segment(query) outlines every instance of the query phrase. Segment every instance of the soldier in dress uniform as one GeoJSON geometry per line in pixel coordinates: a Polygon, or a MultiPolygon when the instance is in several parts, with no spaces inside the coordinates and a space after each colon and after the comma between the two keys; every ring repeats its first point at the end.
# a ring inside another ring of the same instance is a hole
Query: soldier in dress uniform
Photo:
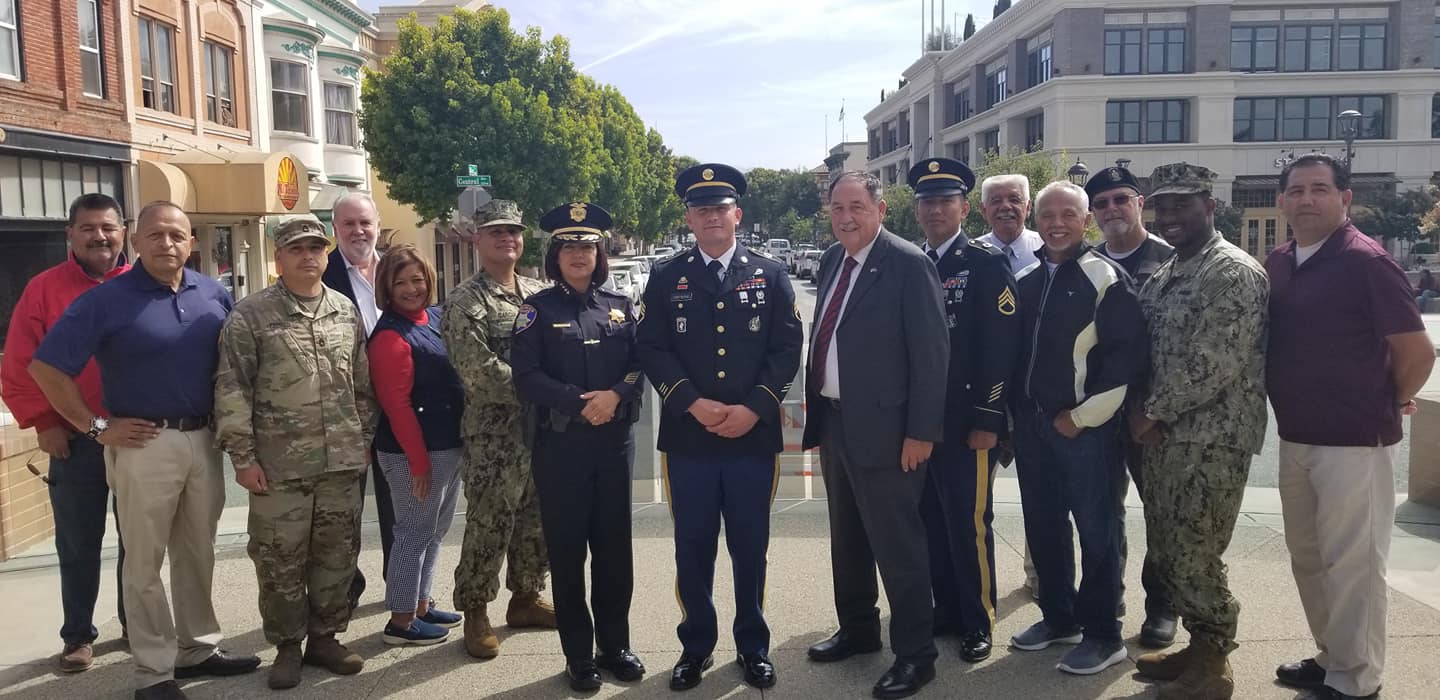
{"type": "Polygon", "coordinates": [[[587,692],[600,688],[600,668],[622,681],[637,681],[646,670],[630,648],[628,614],[634,585],[631,534],[631,483],[634,452],[633,425],[638,419],[644,382],[635,348],[635,310],[626,296],[601,287],[610,276],[603,241],[613,219],[600,206],[579,202],[555,208],[541,218],[539,227],[551,233],[544,269],[555,285],[528,298],[513,322],[512,369],[519,398],[538,409],[538,429],[534,447],[533,474],[540,502],[567,678],[572,689],[587,692]],[[586,603],[585,568],[587,553],[592,557],[593,621],[586,603]]]}
{"type": "Polygon", "coordinates": [[[641,364],[663,403],[657,445],[665,455],[665,481],[674,521],[678,596],[684,618],[676,629],[684,650],[671,675],[671,689],[694,688],[711,661],[719,633],[711,592],[718,537],[723,515],[736,593],[735,641],[747,683],[759,688],[773,686],[776,674],[769,658],[770,633],[763,614],[770,508],[778,477],[778,455],[783,449],[781,403],[799,368],[804,335],[793,291],[783,262],[739,244],[734,236],[743,215],[736,201],[747,189],[743,174],[726,164],[700,164],[678,174],[675,190],[687,206],[685,218],[698,244],[658,263],[644,292],[637,335],[641,364]]]}
{"type": "Polygon", "coordinates": [[[362,671],[363,659],[336,641],[335,634],[346,630],[351,614],[348,593],[356,568],[362,481],[369,463],[368,450],[378,415],[365,349],[366,335],[360,316],[348,299],[321,283],[331,241],[321,223],[306,216],[284,222],[275,230],[275,259],[282,277],[270,287],[237,303],[222,329],[215,387],[216,443],[232,457],[236,482],[250,491],[249,552],[256,569],[265,638],[279,649],[268,679],[270,688],[289,688],[299,684],[302,664],[301,641],[308,639],[302,662],[322,666],[339,675],[362,671]]]}
{"type": "Polygon", "coordinates": [[[966,197],[976,179],[966,164],[950,158],[930,158],[914,164],[907,179],[915,194],[916,215],[926,239],[923,249],[938,269],[951,341],[946,397],[944,438],[931,455],[921,506],[929,539],[936,633],[959,635],[962,659],[973,663],[989,658],[996,603],[992,485],[997,461],[994,450],[1007,428],[1006,395],[1020,341],[1015,282],[1004,254],[992,244],[969,239],[960,227],[969,209],[966,197]]]}
{"type": "Polygon", "coordinates": [[[462,476],[467,504],[465,533],[455,577],[455,606],[464,612],[464,643],[467,653],[479,659],[498,656],[500,643],[489,620],[487,606],[498,597],[501,563],[507,564],[505,584],[512,594],[505,618],[510,627],[556,627],[554,607],[542,597],[547,566],[541,518],[530,467],[530,451],[525,439],[529,410],[517,397],[512,380],[511,349],[514,321],[523,300],[545,288],[544,284],[515,271],[524,248],[525,230],[520,209],[514,201],[492,200],[475,212],[476,231],[472,239],[483,269],[448,294],[442,317],[442,338],[465,391],[465,409],[461,429],[464,453],[462,476]]]}

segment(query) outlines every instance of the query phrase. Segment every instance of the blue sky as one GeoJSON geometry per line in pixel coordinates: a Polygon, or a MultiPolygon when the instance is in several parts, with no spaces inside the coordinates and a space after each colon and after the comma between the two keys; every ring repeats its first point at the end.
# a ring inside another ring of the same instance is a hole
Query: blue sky
{"type": "MultiPolygon", "coordinates": [[[[922,3],[928,12],[929,0],[627,0],[533,0],[511,3],[500,0],[517,30],[538,25],[546,37],[558,33],[570,39],[573,62],[585,73],[621,89],[648,125],[658,128],[676,153],[742,167],[812,167],[821,164],[829,146],[841,141],[840,106],[845,104],[845,135],[852,141],[864,140],[863,114],[877,105],[881,89],[893,90],[901,72],[919,57],[922,3]]],[[[974,12],[979,26],[988,21],[994,0],[946,0],[946,14],[957,15],[962,26],[966,12],[974,12]]],[[[372,12],[381,3],[377,0],[361,0],[361,5],[372,12]]]]}

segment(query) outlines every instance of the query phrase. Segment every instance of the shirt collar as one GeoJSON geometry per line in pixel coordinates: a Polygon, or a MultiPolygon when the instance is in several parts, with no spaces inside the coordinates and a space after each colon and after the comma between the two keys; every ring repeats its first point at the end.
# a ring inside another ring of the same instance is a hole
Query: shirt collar
{"type": "Polygon", "coordinates": [[[1224,240],[1222,235],[1212,229],[1211,237],[1193,257],[1187,260],[1181,260],[1178,255],[1174,255],[1174,261],[1171,275],[1177,277],[1186,276],[1207,262],[1214,254],[1220,241],[1224,240]]]}
{"type": "MultiPolygon", "coordinates": [[[[340,252],[340,256],[344,263],[346,271],[348,272],[357,266],[353,263],[352,263],[342,250],[340,252]]],[[[372,254],[372,260],[377,261],[377,263],[380,258],[378,251],[374,251],[372,254]]]]}
{"type": "Polygon", "coordinates": [[[868,244],[853,255],[846,255],[856,261],[857,266],[863,266],[863,265],[880,237],[880,234],[884,229],[878,229],[876,234],[868,244]]]}
{"type": "MultiPolygon", "coordinates": [[[[143,259],[138,259],[126,274],[133,275],[138,287],[143,290],[163,289],[169,291],[174,291],[168,286],[158,281],[144,269],[143,259]]],[[[191,289],[196,287],[198,274],[187,267],[182,270],[182,279],[180,289],[191,289]]]]}
{"type": "Polygon", "coordinates": [[[729,269],[731,260],[737,249],[737,244],[733,240],[731,246],[717,258],[712,258],[705,253],[703,249],[700,250],[702,260],[707,267],[712,260],[719,260],[725,269],[729,269]]]}
{"type": "Polygon", "coordinates": [[[97,284],[114,278],[129,271],[128,260],[128,255],[122,250],[114,268],[108,272],[99,280],[95,280],[84,267],[80,263],[72,251],[68,258],[68,262],[74,273],[97,284]]]}
{"type": "MultiPolygon", "coordinates": [[[[963,231],[958,231],[938,247],[933,249],[936,253],[937,257],[942,257],[947,254],[950,250],[958,245],[962,246],[969,240],[965,238],[963,231]]],[[[932,250],[927,241],[922,248],[927,251],[932,250]]]]}

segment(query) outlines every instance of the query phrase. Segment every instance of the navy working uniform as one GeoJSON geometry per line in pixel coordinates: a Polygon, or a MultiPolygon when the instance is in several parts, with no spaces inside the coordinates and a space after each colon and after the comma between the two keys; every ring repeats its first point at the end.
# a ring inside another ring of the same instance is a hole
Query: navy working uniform
{"type": "MultiPolygon", "coordinates": [[[[783,450],[781,403],[799,369],[803,333],[794,292],[782,262],[736,243],[732,235],[729,249],[713,260],[697,246],[658,262],[644,293],[637,336],[641,362],[662,403],[658,447],[664,455],[665,481],[674,524],[678,598],[684,615],[676,631],[684,649],[682,658],[706,667],[719,635],[711,591],[722,513],[733,571],[737,612],[732,633],[742,659],[768,656],[770,635],[763,613],[770,508],[778,478],[778,453],[783,450]],[[700,398],[747,407],[760,418],[749,432],[733,439],[712,434],[687,410],[700,398]]],[[[743,175],[727,165],[700,164],[679,174],[675,191],[690,208],[730,204],[746,190],[743,175]]]]}
{"type": "MultiPolygon", "coordinates": [[[[587,665],[593,675],[594,646],[599,645],[601,667],[614,669],[612,662],[626,656],[633,681],[644,670],[630,653],[628,616],[633,586],[631,530],[631,477],[634,452],[632,427],[639,415],[643,379],[635,349],[635,312],[628,298],[594,284],[579,291],[551,271],[556,285],[528,297],[516,316],[511,357],[514,381],[520,399],[537,407],[539,415],[532,467],[539,500],[549,561],[561,644],[573,682],[586,672],[573,664],[587,665]],[[597,426],[581,415],[588,402],[582,394],[612,390],[620,397],[612,419],[597,426]],[[593,623],[586,601],[585,566],[588,551],[591,556],[593,623]]],[[[611,216],[594,204],[574,203],[552,210],[539,220],[541,228],[552,233],[551,250],[569,243],[601,244],[602,232],[611,226],[611,216]]],[[[601,269],[595,277],[602,279],[608,273],[601,269]]]]}
{"type": "MultiPolygon", "coordinates": [[[[970,239],[961,230],[936,250],[925,244],[926,255],[935,261],[941,285],[951,350],[948,369],[943,442],[936,445],[930,459],[921,508],[928,534],[936,632],[956,633],[966,639],[982,637],[986,656],[995,617],[996,601],[992,485],[997,459],[994,449],[971,450],[967,444],[970,431],[985,431],[1003,438],[1007,430],[1006,404],[1008,385],[1019,350],[1020,329],[1015,282],[1007,257],[995,245],[970,239]]],[[[975,176],[963,162],[947,158],[929,158],[914,165],[907,176],[916,198],[964,196],[974,187],[975,176]]]]}

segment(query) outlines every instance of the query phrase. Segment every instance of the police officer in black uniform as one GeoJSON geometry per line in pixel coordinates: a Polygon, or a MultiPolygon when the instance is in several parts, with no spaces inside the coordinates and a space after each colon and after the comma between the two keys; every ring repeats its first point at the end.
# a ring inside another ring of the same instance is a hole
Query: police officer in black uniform
{"type": "Polygon", "coordinates": [[[763,615],[770,509],[778,476],[778,454],[783,450],[781,402],[799,368],[804,337],[793,290],[782,262],[739,244],[734,236],[743,215],[736,201],[747,188],[741,172],[723,164],[701,164],[679,173],[675,190],[686,205],[686,221],[698,245],[657,263],[644,293],[637,336],[641,363],[663,402],[657,447],[665,454],[665,481],[674,524],[678,594],[683,617],[676,630],[684,650],[671,675],[670,687],[678,691],[695,687],[710,664],[719,633],[711,593],[719,531],[723,517],[735,584],[736,610],[733,632],[746,682],[758,688],[774,686],[776,675],[769,658],[770,632],[763,615]]]}
{"type": "Polygon", "coordinates": [[[927,240],[922,247],[938,268],[951,344],[943,439],[931,455],[921,507],[929,539],[935,634],[954,634],[960,637],[962,659],[974,663],[990,657],[996,601],[992,493],[998,441],[1006,432],[1005,396],[1021,341],[1015,282],[1007,257],[994,245],[969,239],[960,228],[969,210],[966,194],[974,187],[975,175],[963,162],[948,158],[930,158],[914,164],[907,176],[915,195],[916,215],[927,240]]]}
{"type": "Polygon", "coordinates": [[[610,275],[602,238],[613,222],[609,213],[594,204],[574,203],[555,208],[541,218],[539,227],[553,234],[544,260],[547,275],[556,285],[529,297],[516,317],[511,362],[518,395],[539,409],[532,463],[549,559],[557,620],[570,688],[579,691],[599,689],[601,668],[623,681],[637,681],[646,670],[630,648],[628,614],[632,596],[631,487],[633,457],[633,423],[638,419],[643,383],[635,342],[635,313],[628,298],[601,287],[610,275]],[[594,621],[586,604],[585,567],[587,548],[591,557],[594,621]]]}

